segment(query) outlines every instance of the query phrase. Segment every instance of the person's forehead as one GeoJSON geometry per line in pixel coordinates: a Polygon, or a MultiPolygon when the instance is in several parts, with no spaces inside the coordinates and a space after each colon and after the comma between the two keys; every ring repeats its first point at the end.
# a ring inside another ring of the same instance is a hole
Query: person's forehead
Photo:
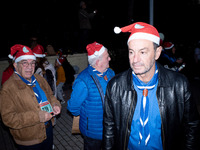
{"type": "Polygon", "coordinates": [[[103,52],[102,56],[104,57],[108,57],[106,56],[109,55],[107,49],[103,52]]]}
{"type": "Polygon", "coordinates": [[[140,49],[144,47],[148,48],[153,46],[153,42],[148,40],[142,39],[135,39],[131,40],[128,44],[128,47],[131,48],[139,48],[140,49]]]}
{"type": "Polygon", "coordinates": [[[35,60],[33,59],[24,59],[19,62],[35,62],[35,60]]]}

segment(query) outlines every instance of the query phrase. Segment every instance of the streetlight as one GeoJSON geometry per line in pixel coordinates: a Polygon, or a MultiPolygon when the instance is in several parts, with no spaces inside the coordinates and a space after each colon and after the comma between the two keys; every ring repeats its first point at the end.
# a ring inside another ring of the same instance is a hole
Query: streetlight
{"type": "Polygon", "coordinates": [[[154,22],[154,0],[149,0],[149,4],[150,2],[149,7],[149,21],[152,26],[154,22]]]}

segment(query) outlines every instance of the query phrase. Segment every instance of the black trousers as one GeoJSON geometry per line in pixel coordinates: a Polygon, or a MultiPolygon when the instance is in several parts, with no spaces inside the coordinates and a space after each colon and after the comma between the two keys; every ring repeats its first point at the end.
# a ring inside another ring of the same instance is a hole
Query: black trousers
{"type": "Polygon", "coordinates": [[[93,139],[85,136],[83,136],[84,138],[84,150],[101,150],[102,146],[102,140],[93,139]]]}

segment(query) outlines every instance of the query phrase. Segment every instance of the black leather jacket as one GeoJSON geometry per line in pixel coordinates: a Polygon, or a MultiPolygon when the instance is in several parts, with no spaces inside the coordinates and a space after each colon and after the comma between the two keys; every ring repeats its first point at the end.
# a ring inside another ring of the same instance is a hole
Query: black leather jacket
{"type": "MultiPolygon", "coordinates": [[[[197,150],[200,142],[199,138],[200,132],[200,122],[199,115],[196,108],[195,103],[193,100],[187,79],[183,75],[166,69],[157,63],[158,68],[159,72],[159,82],[157,88],[157,96],[162,123],[162,141],[164,150],[179,150],[186,149],[197,150]]],[[[108,83],[105,100],[104,116],[104,120],[103,125],[104,125],[103,136],[103,149],[110,150],[110,149],[117,150],[127,150],[128,143],[131,130],[131,124],[137,101],[137,95],[134,89],[132,79],[132,70],[130,69],[117,75],[108,83]]]]}

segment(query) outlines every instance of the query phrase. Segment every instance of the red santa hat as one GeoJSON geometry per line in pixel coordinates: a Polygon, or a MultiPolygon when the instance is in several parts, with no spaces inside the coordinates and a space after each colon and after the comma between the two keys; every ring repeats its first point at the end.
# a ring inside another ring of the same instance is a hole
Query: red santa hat
{"type": "Polygon", "coordinates": [[[57,61],[59,65],[62,65],[63,63],[66,59],[65,57],[61,57],[57,58],[57,61]]]}
{"type": "Polygon", "coordinates": [[[43,46],[38,44],[39,45],[35,46],[32,50],[35,56],[38,57],[42,58],[46,56],[44,52],[44,50],[43,46]]]}
{"type": "Polygon", "coordinates": [[[163,44],[163,48],[167,50],[173,48],[174,46],[174,44],[170,42],[164,42],[163,44]]]}
{"type": "Polygon", "coordinates": [[[156,28],[149,24],[142,22],[136,22],[136,23],[120,28],[119,27],[115,27],[114,30],[115,33],[118,34],[121,32],[130,32],[131,34],[128,40],[128,42],[134,39],[144,39],[149,40],[159,45],[160,43],[160,37],[158,32],[156,28]]]}
{"type": "Polygon", "coordinates": [[[8,56],[9,58],[14,60],[16,63],[22,60],[27,59],[31,59],[36,60],[36,58],[32,51],[29,47],[19,44],[17,44],[11,47],[11,51],[9,55],[8,56]]]}
{"type": "Polygon", "coordinates": [[[103,54],[106,49],[103,45],[96,42],[90,44],[88,44],[86,48],[88,53],[88,59],[91,59],[101,55],[102,54],[103,54]]]}

